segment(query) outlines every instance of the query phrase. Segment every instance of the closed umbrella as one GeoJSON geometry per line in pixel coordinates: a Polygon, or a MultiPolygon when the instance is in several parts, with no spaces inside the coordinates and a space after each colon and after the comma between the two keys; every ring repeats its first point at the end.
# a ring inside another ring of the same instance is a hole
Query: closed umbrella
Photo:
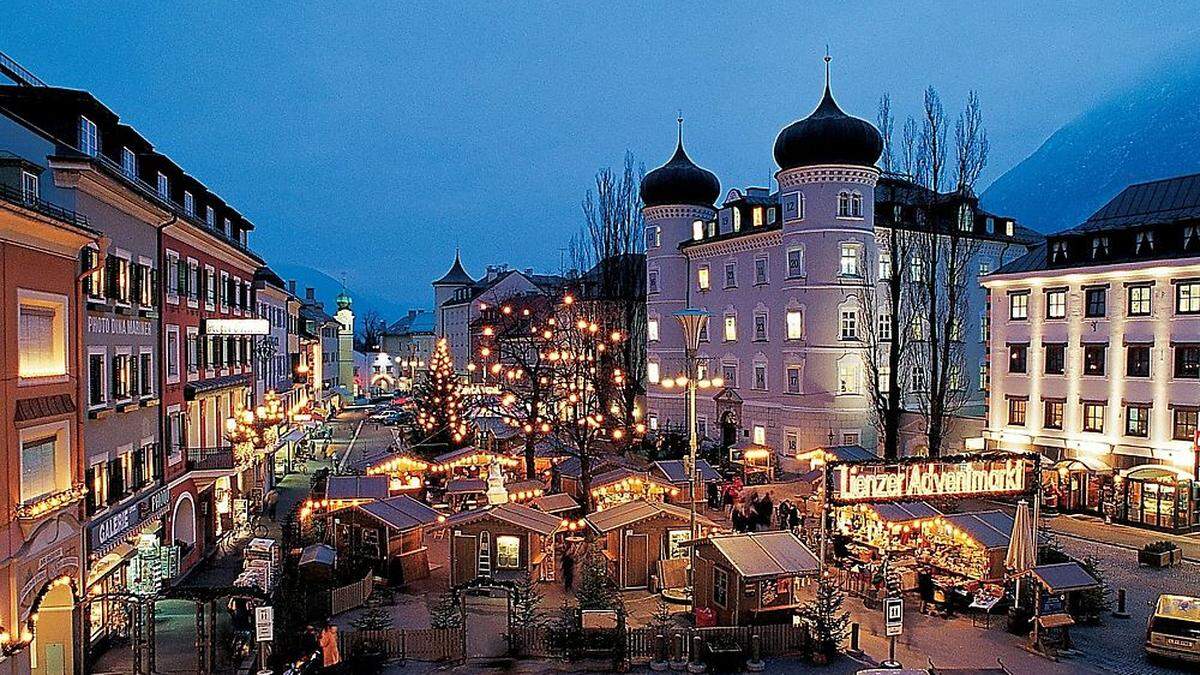
{"type": "Polygon", "coordinates": [[[1019,604],[1020,592],[1020,577],[1036,565],[1036,552],[1034,540],[1033,524],[1028,503],[1024,500],[1020,500],[1017,505],[1012,531],[1005,559],[1005,565],[1011,575],[1017,577],[1017,590],[1016,599],[1019,604]]]}

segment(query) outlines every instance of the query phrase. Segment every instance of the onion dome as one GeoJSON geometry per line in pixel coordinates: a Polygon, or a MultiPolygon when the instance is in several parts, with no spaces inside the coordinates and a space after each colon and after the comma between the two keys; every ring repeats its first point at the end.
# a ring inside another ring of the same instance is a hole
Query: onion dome
{"type": "Polygon", "coordinates": [[[335,300],[338,309],[346,309],[350,307],[352,303],[352,300],[344,288],[336,297],[335,300]]]}
{"type": "Polygon", "coordinates": [[[783,170],[807,166],[832,165],[874,166],[883,151],[883,142],[879,131],[868,121],[848,115],[840,109],[832,96],[829,79],[829,65],[830,57],[826,56],[826,83],[823,97],[816,109],[807,117],[792,123],[780,132],[774,144],[774,156],[777,163],[783,170]]]}
{"type": "Polygon", "coordinates": [[[644,205],[648,207],[672,204],[698,205],[711,207],[720,195],[720,184],[715,174],[696,165],[687,154],[682,143],[682,117],[678,120],[680,127],[677,148],[671,159],[665,164],[646,174],[641,183],[641,197],[644,205]]]}
{"type": "Polygon", "coordinates": [[[466,285],[473,284],[474,280],[465,270],[461,262],[458,250],[457,249],[453,265],[443,277],[433,282],[433,285],[466,285]]]}

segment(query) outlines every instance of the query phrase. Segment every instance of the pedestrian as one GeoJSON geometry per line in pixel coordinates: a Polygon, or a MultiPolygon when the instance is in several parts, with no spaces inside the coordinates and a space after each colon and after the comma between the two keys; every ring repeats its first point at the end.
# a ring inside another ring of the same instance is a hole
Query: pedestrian
{"type": "Polygon", "coordinates": [[[267,493],[265,498],[266,508],[269,517],[272,522],[277,521],[277,513],[279,497],[279,493],[278,488],[274,487],[267,493]]]}
{"type": "Polygon", "coordinates": [[[796,532],[801,527],[801,519],[798,506],[792,504],[788,516],[788,527],[792,532],[796,532]]]}
{"type": "Polygon", "coordinates": [[[710,509],[715,509],[719,507],[721,499],[720,494],[720,488],[716,482],[710,482],[707,485],[707,501],[710,509]]]}
{"type": "Polygon", "coordinates": [[[320,633],[319,638],[319,645],[322,656],[322,660],[323,672],[330,673],[335,673],[339,671],[341,661],[338,640],[338,631],[336,626],[328,623],[320,633]]]}
{"type": "Polygon", "coordinates": [[[564,552],[562,559],[562,572],[564,587],[565,591],[571,591],[573,587],[575,562],[574,557],[569,549],[564,552]]]}

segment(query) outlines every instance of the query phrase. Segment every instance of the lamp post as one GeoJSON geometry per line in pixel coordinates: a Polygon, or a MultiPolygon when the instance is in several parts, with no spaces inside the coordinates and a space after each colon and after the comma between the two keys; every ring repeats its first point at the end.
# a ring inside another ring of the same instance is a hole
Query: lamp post
{"type": "Polygon", "coordinates": [[[696,486],[698,481],[697,466],[698,437],[697,426],[696,397],[698,378],[697,354],[701,337],[709,317],[706,311],[688,307],[673,314],[681,325],[685,343],[685,366],[688,437],[689,448],[685,471],[689,477],[689,505],[690,533],[692,544],[689,548],[689,564],[688,568],[689,604],[693,613],[695,608],[694,600],[695,588],[694,582],[696,549],[695,543],[698,538],[696,515],[696,486]]]}

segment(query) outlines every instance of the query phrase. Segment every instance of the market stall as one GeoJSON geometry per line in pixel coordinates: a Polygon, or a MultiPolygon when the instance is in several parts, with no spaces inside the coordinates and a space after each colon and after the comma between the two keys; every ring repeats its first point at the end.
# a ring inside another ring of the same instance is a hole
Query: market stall
{"type": "Polygon", "coordinates": [[[389,477],[389,491],[395,494],[406,494],[420,498],[424,485],[424,479],[430,468],[430,464],[418,457],[408,454],[389,453],[375,458],[365,467],[365,473],[369,476],[383,475],[389,477]]]}
{"type": "Polygon", "coordinates": [[[463,448],[438,455],[432,461],[429,470],[445,475],[447,480],[459,477],[476,478],[485,476],[492,464],[498,464],[509,473],[521,467],[521,460],[507,454],[468,446],[463,448]]]}
{"type": "Polygon", "coordinates": [[[454,512],[473,509],[480,505],[487,503],[486,495],[488,487],[486,479],[480,478],[457,478],[447,482],[444,494],[444,500],[449,509],[454,512]]]}
{"type": "Polygon", "coordinates": [[[833,462],[843,462],[847,463],[879,459],[875,454],[859,445],[842,445],[840,446],[827,446],[819,447],[797,453],[795,458],[799,468],[797,472],[801,473],[822,468],[827,464],[833,462]]]}
{"type": "Polygon", "coordinates": [[[1069,629],[1075,622],[1071,612],[1074,596],[1082,592],[1101,588],[1102,584],[1076,561],[1035,566],[1029,574],[1035,581],[1035,614],[1034,627],[1030,639],[1035,650],[1051,653],[1058,649],[1071,647],[1069,629]]]}
{"type": "Polygon", "coordinates": [[[595,476],[591,480],[591,493],[595,511],[600,511],[627,502],[638,500],[663,501],[671,497],[679,497],[681,490],[662,479],[647,472],[626,468],[617,468],[595,476]]]}
{"type": "Polygon", "coordinates": [[[816,557],[793,533],[781,531],[756,533],[710,536],[697,543],[694,599],[698,624],[709,621],[722,626],[790,622],[795,609],[802,604],[797,592],[819,573],[820,567],[816,557]]]}
{"type": "MultiPolygon", "coordinates": [[[[688,505],[690,497],[690,484],[691,480],[683,460],[663,460],[652,463],[651,473],[655,476],[662,479],[679,490],[679,495],[669,495],[668,499],[671,503],[688,505]]],[[[695,500],[698,506],[707,503],[710,485],[723,483],[723,477],[710,464],[707,460],[700,459],[696,461],[697,482],[695,500]]]]}
{"type": "Polygon", "coordinates": [[[581,507],[571,496],[564,493],[555,493],[537,497],[530,501],[529,505],[538,510],[546,513],[566,518],[572,517],[581,507]]]}
{"type": "MultiPolygon", "coordinates": [[[[661,561],[686,560],[689,552],[684,543],[692,539],[690,525],[691,512],[687,509],[673,504],[638,500],[628,502],[588,515],[586,521],[593,531],[602,537],[603,551],[609,561],[609,574],[620,589],[649,588],[655,590],[653,581],[657,578],[659,586],[663,585],[659,570],[661,561]]],[[[700,533],[711,531],[716,525],[709,518],[698,514],[695,519],[700,533]]]]}
{"type": "Polygon", "coordinates": [[[478,577],[515,580],[527,571],[535,580],[550,580],[555,578],[554,536],[560,529],[561,519],[520,504],[502,504],[454,514],[435,527],[445,527],[450,533],[450,582],[452,586],[471,581],[478,577]]]}
{"type": "Polygon", "coordinates": [[[330,515],[332,521],[327,529],[330,542],[341,559],[352,560],[357,557],[369,561],[378,575],[388,578],[395,584],[403,584],[429,576],[429,565],[424,536],[427,528],[445,518],[428,506],[406,495],[401,495],[382,500],[359,503],[330,515]]]}
{"type": "Polygon", "coordinates": [[[740,475],[745,483],[752,484],[771,482],[774,478],[776,470],[776,460],[774,450],[768,446],[762,444],[746,441],[729,447],[729,461],[736,466],[740,475]]]}

